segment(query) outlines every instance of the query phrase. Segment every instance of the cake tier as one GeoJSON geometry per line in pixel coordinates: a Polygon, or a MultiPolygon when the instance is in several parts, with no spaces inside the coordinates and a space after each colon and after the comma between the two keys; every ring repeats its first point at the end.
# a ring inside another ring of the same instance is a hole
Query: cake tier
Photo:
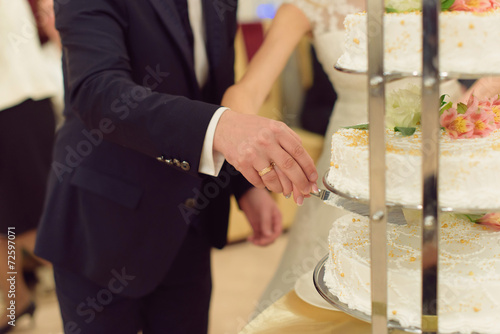
{"type": "MultiPolygon", "coordinates": [[[[500,324],[495,320],[500,311],[500,232],[496,232],[487,227],[474,224],[451,215],[443,215],[441,219],[440,242],[438,301],[439,333],[500,333],[500,324]]],[[[349,214],[334,222],[329,235],[330,255],[325,265],[325,282],[331,292],[352,309],[358,310],[367,314],[371,314],[370,251],[369,222],[365,217],[349,214]]],[[[390,225],[388,227],[388,317],[406,327],[420,327],[421,303],[421,239],[419,233],[419,225],[390,225]]]]}
{"type": "MultiPolygon", "coordinates": [[[[495,10],[484,13],[462,12],[442,12],[439,17],[440,25],[440,70],[444,72],[475,74],[498,73],[500,69],[500,10],[495,10]]],[[[385,72],[421,72],[422,56],[422,17],[421,12],[413,12],[409,13],[386,13],[384,18],[385,60],[385,72]]],[[[363,72],[367,70],[367,44],[366,13],[347,15],[344,24],[346,29],[345,46],[344,52],[338,62],[340,66],[346,69],[363,72]]]]}
{"type": "MultiPolygon", "coordinates": [[[[500,163],[500,130],[496,130],[489,137],[473,139],[451,139],[443,132],[440,139],[440,153],[439,200],[441,206],[446,207],[476,209],[493,209],[500,208],[500,180],[498,167],[500,163]]],[[[386,130],[386,199],[390,202],[413,206],[420,205],[422,201],[422,178],[421,173],[422,151],[422,136],[419,130],[412,136],[405,137],[391,130],[386,130]]],[[[369,159],[368,138],[369,130],[341,129],[332,136],[332,147],[331,166],[328,175],[327,182],[338,190],[350,195],[369,199],[369,159]]]]}

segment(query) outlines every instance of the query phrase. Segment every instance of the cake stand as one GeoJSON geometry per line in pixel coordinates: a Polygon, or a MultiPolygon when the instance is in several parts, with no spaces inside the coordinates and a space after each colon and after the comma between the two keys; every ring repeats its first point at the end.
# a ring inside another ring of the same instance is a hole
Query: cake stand
{"type": "MultiPolygon", "coordinates": [[[[446,72],[440,71],[439,76],[440,80],[450,80],[454,79],[473,80],[483,77],[492,76],[492,73],[473,73],[475,74],[468,73],[446,72]]],[[[412,72],[396,72],[384,71],[383,75],[384,75],[386,82],[398,80],[406,78],[416,77],[420,77],[423,75],[421,73],[416,71],[412,72]]],[[[337,71],[350,74],[356,74],[365,75],[368,73],[366,71],[362,71],[346,68],[342,66],[337,63],[334,67],[337,71]]]]}
{"type": "MultiPolygon", "coordinates": [[[[313,279],[314,285],[319,294],[328,302],[333,306],[338,309],[358,319],[369,323],[371,320],[370,315],[355,309],[350,308],[347,304],[341,302],[337,296],[331,293],[326,284],[324,279],[325,269],[325,265],[329,255],[327,254],[319,261],[315,268],[313,272],[313,279]]],[[[388,320],[388,328],[391,330],[397,330],[410,333],[416,333],[420,334],[421,332],[420,328],[408,327],[402,327],[398,321],[388,320]]]]}
{"type": "MultiPolygon", "coordinates": [[[[327,171],[323,178],[323,184],[327,190],[322,190],[318,196],[327,204],[339,207],[363,216],[369,216],[370,199],[358,196],[349,194],[338,189],[333,185],[328,182],[328,177],[329,171],[327,171]]],[[[386,205],[388,213],[388,219],[392,222],[404,219],[403,210],[423,210],[423,205],[405,204],[394,202],[386,201],[386,205]]],[[[461,207],[439,206],[439,211],[443,213],[468,214],[474,215],[477,214],[484,214],[492,212],[499,212],[500,208],[477,208],[461,207]]]]}
{"type": "MultiPolygon", "coordinates": [[[[324,279],[325,271],[325,265],[329,255],[328,253],[317,264],[313,272],[313,279],[314,285],[318,293],[329,303],[336,308],[353,317],[365,322],[370,323],[372,317],[368,314],[352,308],[348,305],[340,301],[338,297],[330,291],[324,279]]],[[[391,331],[398,331],[408,333],[422,334],[422,330],[419,328],[402,326],[399,322],[392,320],[388,320],[387,325],[387,329],[391,331]]],[[[423,314],[422,317],[426,326],[423,327],[424,332],[436,333],[436,316],[423,314]]],[[[481,334],[475,332],[471,334],[481,334]]]]}
{"type": "MultiPolygon", "coordinates": [[[[319,292],[326,300],[347,313],[372,324],[372,334],[385,334],[396,329],[412,333],[438,333],[438,264],[439,244],[438,227],[439,215],[441,211],[467,213],[472,211],[467,208],[441,208],[438,204],[439,136],[441,129],[439,122],[440,97],[439,92],[439,85],[442,79],[460,78],[475,79],[482,76],[457,73],[444,73],[439,71],[439,26],[438,22],[441,5],[441,0],[422,0],[422,24],[423,30],[422,53],[422,73],[384,73],[384,26],[385,0],[367,0],[367,27],[378,27],[368,32],[368,69],[365,73],[368,77],[368,105],[370,129],[369,146],[370,165],[369,200],[350,196],[339,191],[334,186],[324,182],[329,192],[322,191],[321,199],[344,200],[345,205],[339,205],[358,213],[364,212],[370,219],[371,266],[378,270],[371,270],[371,316],[351,309],[330,293],[323,280],[325,258],[318,265],[314,273],[314,281],[319,292]],[[432,255],[428,257],[430,263],[437,263],[429,268],[422,268],[422,287],[426,286],[426,293],[422,295],[422,328],[403,328],[396,323],[388,320],[387,311],[387,279],[388,275],[386,239],[387,225],[391,213],[399,212],[406,206],[386,202],[385,121],[385,84],[389,81],[401,79],[410,76],[422,77],[422,140],[429,143],[422,152],[422,206],[406,207],[422,211],[422,251],[432,255]]],[[[354,74],[361,73],[336,66],[337,70],[354,74]]],[[[490,211],[500,211],[497,207],[490,211]]]]}

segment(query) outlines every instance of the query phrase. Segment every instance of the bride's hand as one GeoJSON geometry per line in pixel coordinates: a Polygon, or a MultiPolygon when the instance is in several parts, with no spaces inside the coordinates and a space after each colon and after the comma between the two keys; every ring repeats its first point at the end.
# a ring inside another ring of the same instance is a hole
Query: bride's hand
{"type": "Polygon", "coordinates": [[[240,83],[238,83],[229,87],[224,94],[221,104],[222,106],[227,107],[233,110],[241,113],[257,115],[259,111],[261,104],[251,95],[254,95],[247,87],[240,83]]]}
{"type": "Polygon", "coordinates": [[[497,96],[500,92],[500,77],[483,77],[475,82],[466,92],[462,95],[461,102],[467,103],[471,94],[475,96],[480,99],[486,99],[491,98],[497,96]]]}
{"type": "Polygon", "coordinates": [[[272,243],[281,235],[282,229],[282,216],[275,202],[270,195],[267,190],[263,189],[251,188],[240,198],[239,203],[240,208],[245,214],[253,230],[253,234],[247,239],[252,243],[259,246],[265,246],[272,243]]]}
{"type": "Polygon", "coordinates": [[[215,151],[222,153],[227,161],[240,171],[247,180],[258,188],[266,187],[271,191],[288,195],[293,191],[296,199],[315,191],[316,183],[318,176],[313,160],[302,145],[300,137],[287,126],[281,122],[258,116],[239,113],[231,110],[226,110],[222,115],[216,128],[213,147],[215,151]]]}

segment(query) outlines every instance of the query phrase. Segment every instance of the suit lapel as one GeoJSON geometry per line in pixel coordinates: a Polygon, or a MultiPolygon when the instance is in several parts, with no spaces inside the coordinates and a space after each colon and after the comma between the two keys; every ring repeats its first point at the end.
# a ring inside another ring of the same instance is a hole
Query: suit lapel
{"type": "Polygon", "coordinates": [[[149,0],[153,6],[156,10],[160,18],[163,23],[171,33],[173,37],[178,45],[186,62],[194,69],[194,65],[191,60],[194,57],[192,57],[189,45],[187,41],[187,37],[176,9],[176,7],[172,0],[149,0]]]}

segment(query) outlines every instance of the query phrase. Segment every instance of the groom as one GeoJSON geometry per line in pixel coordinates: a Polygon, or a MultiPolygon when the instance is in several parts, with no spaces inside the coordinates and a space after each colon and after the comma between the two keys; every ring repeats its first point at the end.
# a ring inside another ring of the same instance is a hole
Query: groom
{"type": "Polygon", "coordinates": [[[144,333],[206,333],[211,287],[210,246],[221,247],[225,244],[230,194],[234,194],[254,229],[253,243],[264,245],[273,241],[281,232],[281,217],[264,186],[277,191],[289,190],[291,182],[304,193],[308,193],[317,176],[313,163],[289,129],[270,120],[226,110],[219,105],[224,91],[233,81],[234,39],[236,28],[236,9],[233,1],[189,0],[72,0],[56,4],[56,23],[62,39],[65,94],[65,123],[58,133],[44,214],[39,229],[36,254],[53,262],[57,293],[66,333],[135,333],[142,329],[144,333]],[[238,168],[261,189],[253,188],[224,158],[239,164],[238,168]],[[252,137],[267,130],[265,139],[256,140],[252,137]],[[287,146],[295,145],[290,156],[283,153],[287,146]],[[256,144],[265,140],[270,142],[263,149],[256,144]]]}

